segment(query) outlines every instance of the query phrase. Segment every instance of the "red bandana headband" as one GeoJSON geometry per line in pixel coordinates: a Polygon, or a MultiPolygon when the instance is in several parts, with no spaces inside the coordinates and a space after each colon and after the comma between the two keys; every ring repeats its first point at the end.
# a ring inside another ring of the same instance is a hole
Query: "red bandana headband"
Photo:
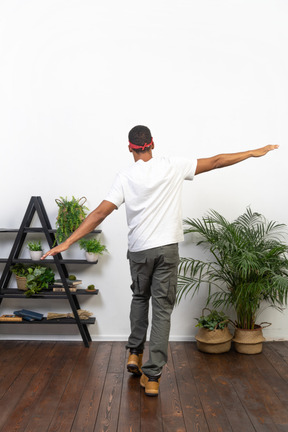
{"type": "Polygon", "coordinates": [[[147,144],[146,142],[143,146],[140,146],[133,144],[129,141],[129,147],[132,149],[139,149],[143,150],[147,147],[150,147],[153,143],[153,138],[151,138],[151,142],[147,144]]]}

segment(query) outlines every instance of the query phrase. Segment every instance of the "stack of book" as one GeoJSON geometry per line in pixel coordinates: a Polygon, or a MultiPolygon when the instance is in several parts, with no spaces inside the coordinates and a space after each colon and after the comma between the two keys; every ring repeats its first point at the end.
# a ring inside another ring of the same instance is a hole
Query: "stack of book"
{"type": "MultiPolygon", "coordinates": [[[[71,292],[76,292],[76,291],[79,287],[80,284],[82,284],[82,280],[77,280],[79,279],[73,280],[71,280],[67,278],[66,281],[71,292]]],[[[57,279],[54,284],[53,291],[56,292],[65,292],[64,284],[63,283],[61,279],[57,279]]]]}
{"type": "Polygon", "coordinates": [[[43,319],[43,314],[34,311],[23,309],[22,310],[14,311],[14,316],[15,314],[18,318],[19,317],[23,318],[23,320],[28,321],[35,321],[35,320],[39,321],[43,319]]]}

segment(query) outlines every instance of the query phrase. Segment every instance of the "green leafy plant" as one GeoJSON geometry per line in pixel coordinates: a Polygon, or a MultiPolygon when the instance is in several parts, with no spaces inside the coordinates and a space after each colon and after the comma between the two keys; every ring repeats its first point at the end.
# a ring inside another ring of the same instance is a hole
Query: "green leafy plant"
{"type": "Polygon", "coordinates": [[[75,281],[77,279],[75,275],[69,275],[68,279],[71,281],[75,281]]]}
{"type": "Polygon", "coordinates": [[[85,250],[86,252],[91,253],[102,255],[103,253],[107,251],[106,246],[102,244],[99,240],[95,239],[84,239],[84,238],[79,241],[80,248],[85,250]]]}
{"type": "Polygon", "coordinates": [[[27,246],[30,251],[42,251],[42,246],[41,241],[32,241],[27,243],[27,246]]]}
{"type": "Polygon", "coordinates": [[[196,327],[205,328],[211,331],[218,329],[224,330],[223,329],[227,326],[229,322],[229,318],[223,313],[225,312],[220,312],[216,310],[210,310],[206,308],[202,311],[202,315],[203,314],[200,318],[196,318],[197,322],[197,323],[196,327]],[[209,314],[205,316],[204,311],[205,309],[209,310],[209,314]]]}
{"type": "Polygon", "coordinates": [[[43,266],[35,265],[31,266],[27,266],[23,264],[16,264],[10,267],[11,272],[18,276],[22,277],[26,277],[27,281],[26,285],[28,289],[25,293],[26,296],[29,297],[40,292],[43,289],[47,289],[54,284],[55,279],[55,275],[53,271],[49,268],[43,266]]]}
{"type": "Polygon", "coordinates": [[[28,268],[27,282],[27,286],[28,290],[24,292],[26,296],[29,297],[40,292],[43,289],[47,289],[54,284],[55,278],[54,272],[49,268],[41,266],[32,266],[28,268]]]}
{"type": "Polygon", "coordinates": [[[92,291],[95,290],[95,285],[92,284],[87,286],[87,290],[91,291],[90,290],[92,291]]]}
{"type": "Polygon", "coordinates": [[[89,209],[83,204],[86,202],[86,198],[83,197],[77,200],[73,195],[71,200],[61,197],[55,201],[59,207],[57,219],[56,224],[55,242],[61,243],[67,239],[79,226],[86,216],[89,209]]]}
{"type": "Polygon", "coordinates": [[[17,276],[22,277],[27,277],[28,273],[28,267],[23,265],[24,264],[16,264],[10,267],[11,272],[17,276]]]}
{"type": "Polygon", "coordinates": [[[197,244],[206,247],[210,252],[212,260],[204,261],[188,258],[180,258],[177,298],[178,303],[184,294],[191,292],[193,296],[205,283],[208,287],[207,306],[210,302],[215,308],[227,308],[232,307],[236,313],[235,326],[242,329],[254,329],[256,320],[260,313],[267,307],[273,307],[282,312],[282,306],[287,304],[288,286],[288,261],[287,257],[288,247],[283,241],[286,225],[267,221],[261,214],[252,212],[250,208],[233,222],[229,222],[217,212],[212,210],[203,219],[188,219],[184,221],[186,226],[185,233],[195,233],[201,238],[197,244]]]}

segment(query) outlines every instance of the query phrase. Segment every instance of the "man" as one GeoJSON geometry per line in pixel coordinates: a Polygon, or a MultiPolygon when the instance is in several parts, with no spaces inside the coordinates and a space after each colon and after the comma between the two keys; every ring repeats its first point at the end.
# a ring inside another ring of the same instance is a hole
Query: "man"
{"type": "Polygon", "coordinates": [[[127,347],[130,351],[127,367],[128,371],[141,377],[140,384],[145,390],[147,396],[158,396],[162,368],[167,363],[167,353],[170,328],[170,317],[174,306],[176,294],[178,261],[178,243],[183,240],[181,201],[182,184],[184,180],[192,180],[194,175],[235,164],[251,157],[260,157],[279,146],[270,145],[254,150],[230,154],[222,154],[205,159],[163,158],[151,158],[154,145],[150,130],[144,126],[136,126],[129,133],[129,150],[133,155],[135,163],[130,167],[119,172],[105,200],[85,219],[77,230],[63,243],[47,252],[42,258],[65,251],[74,243],[94,229],[111,213],[125,202],[129,230],[128,239],[128,255],[132,280],[131,288],[133,292],[130,315],[131,333],[128,340],[127,347]],[[152,298],[152,322],[149,347],[149,359],[142,367],[142,359],[148,324],[149,299],[152,298]]]}

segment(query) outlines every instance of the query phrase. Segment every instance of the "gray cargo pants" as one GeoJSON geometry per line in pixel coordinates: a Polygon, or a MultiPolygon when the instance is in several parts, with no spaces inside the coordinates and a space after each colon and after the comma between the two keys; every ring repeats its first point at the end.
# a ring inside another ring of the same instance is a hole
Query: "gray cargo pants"
{"type": "Polygon", "coordinates": [[[148,314],[150,297],[152,297],[152,323],[150,336],[149,353],[149,359],[142,367],[144,375],[153,376],[161,374],[162,368],[167,362],[167,357],[168,343],[170,328],[170,317],[175,303],[177,280],[177,275],[179,259],[178,244],[172,244],[137,252],[128,252],[127,257],[129,258],[132,281],[131,288],[133,293],[130,316],[131,331],[126,348],[142,353],[145,344],[148,325],[148,314]]]}

